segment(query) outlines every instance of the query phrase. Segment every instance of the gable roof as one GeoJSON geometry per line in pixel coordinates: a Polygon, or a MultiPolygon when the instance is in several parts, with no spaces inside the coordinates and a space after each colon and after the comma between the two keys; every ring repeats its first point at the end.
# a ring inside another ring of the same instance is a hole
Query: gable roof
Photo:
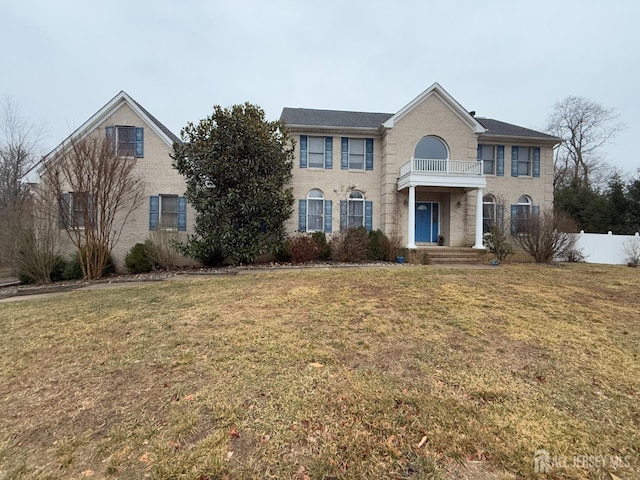
{"type": "Polygon", "coordinates": [[[394,114],[386,113],[375,113],[350,111],[322,110],[302,108],[293,108],[285,107],[282,112],[280,119],[289,126],[298,127],[308,126],[334,128],[339,127],[359,129],[378,129],[388,119],[394,114]]]}
{"type": "Polygon", "coordinates": [[[477,117],[477,121],[483,125],[486,129],[485,136],[508,137],[514,137],[553,141],[560,142],[561,139],[551,135],[515,125],[489,118],[477,117]]]}
{"type": "Polygon", "coordinates": [[[440,99],[445,105],[477,134],[484,133],[485,128],[445,90],[436,81],[432,85],[406,105],[384,123],[384,127],[391,128],[395,125],[393,124],[398,121],[428,98],[434,96],[440,99]]]}
{"type": "Polygon", "coordinates": [[[124,91],[121,91],[72,133],[68,137],[49,153],[31,169],[39,168],[43,161],[58,154],[68,145],[71,140],[80,140],[91,134],[97,128],[102,124],[124,104],[126,104],[159,136],[168,146],[172,147],[174,142],[180,142],[179,138],[124,91]]]}

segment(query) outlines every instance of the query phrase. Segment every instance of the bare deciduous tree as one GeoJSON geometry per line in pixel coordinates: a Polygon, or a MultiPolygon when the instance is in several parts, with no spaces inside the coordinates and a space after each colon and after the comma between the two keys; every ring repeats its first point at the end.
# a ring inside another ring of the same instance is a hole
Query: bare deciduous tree
{"type": "Polygon", "coordinates": [[[577,240],[578,225],[569,215],[563,212],[555,212],[551,209],[545,209],[538,213],[529,213],[517,219],[518,225],[518,233],[513,236],[514,240],[525,251],[531,255],[536,263],[552,263],[574,248],[577,240]]]}
{"type": "Polygon", "coordinates": [[[88,279],[99,278],[107,265],[113,248],[117,243],[125,225],[132,212],[142,204],[144,186],[141,178],[134,172],[136,160],[129,156],[118,156],[110,139],[95,134],[81,139],[73,139],[61,148],[60,153],[45,161],[42,183],[56,193],[59,221],[77,250],[83,274],[88,279]]]}
{"type": "Polygon", "coordinates": [[[0,264],[7,264],[15,268],[15,259],[16,247],[15,236],[11,233],[22,217],[23,205],[29,194],[28,185],[23,182],[23,178],[35,162],[38,156],[39,143],[44,131],[44,126],[34,124],[22,117],[16,104],[7,97],[0,106],[0,264]]]}
{"type": "Polygon", "coordinates": [[[607,163],[603,155],[601,147],[614,137],[617,132],[624,128],[624,124],[618,121],[618,115],[614,109],[605,107],[587,98],[576,96],[569,96],[554,106],[553,113],[547,118],[547,131],[563,140],[556,150],[554,186],[575,184],[590,185],[604,179],[607,163]]]}

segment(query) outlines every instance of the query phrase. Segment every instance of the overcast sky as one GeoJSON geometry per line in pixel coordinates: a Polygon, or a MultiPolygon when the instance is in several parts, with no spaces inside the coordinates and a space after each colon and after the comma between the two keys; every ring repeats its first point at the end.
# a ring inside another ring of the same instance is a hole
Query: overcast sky
{"type": "Polygon", "coordinates": [[[629,173],[640,167],[636,144],[640,127],[640,79],[640,3],[636,0],[545,0],[529,1],[509,0],[335,1],[273,0],[269,1],[143,0],[78,1],[70,0],[0,0],[2,65],[0,96],[9,96],[31,121],[46,121],[48,132],[41,149],[49,151],[123,89],[178,135],[188,121],[197,121],[211,113],[212,105],[228,106],[248,101],[262,106],[270,120],[278,118],[283,106],[395,113],[437,80],[467,110],[475,110],[478,115],[541,130],[555,103],[570,95],[582,96],[617,110],[627,127],[605,148],[613,165],[629,173]]]}

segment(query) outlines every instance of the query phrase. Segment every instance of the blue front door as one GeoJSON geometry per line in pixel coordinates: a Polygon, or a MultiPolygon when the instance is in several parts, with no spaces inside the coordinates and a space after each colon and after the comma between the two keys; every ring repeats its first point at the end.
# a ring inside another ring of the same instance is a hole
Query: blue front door
{"type": "Polygon", "coordinates": [[[437,238],[439,233],[439,204],[431,202],[416,202],[415,221],[415,242],[437,242],[437,238]]]}

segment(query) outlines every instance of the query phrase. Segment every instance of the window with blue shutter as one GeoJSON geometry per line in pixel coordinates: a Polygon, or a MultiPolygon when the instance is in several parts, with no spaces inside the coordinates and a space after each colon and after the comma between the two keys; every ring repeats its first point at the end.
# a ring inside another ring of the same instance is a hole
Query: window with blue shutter
{"type": "Polygon", "coordinates": [[[298,231],[303,232],[307,230],[306,226],[307,208],[307,199],[300,199],[298,203],[299,216],[298,214],[299,220],[298,231]]]}
{"type": "Polygon", "coordinates": [[[136,158],[143,158],[144,154],[144,127],[135,127],[135,145],[134,150],[136,158]]]}
{"type": "Polygon", "coordinates": [[[347,200],[340,200],[340,228],[344,230],[348,228],[348,204],[347,200]]]}
{"type": "Polygon", "coordinates": [[[178,231],[186,231],[187,227],[187,201],[185,196],[178,196],[178,210],[177,225],[178,231]]]}
{"type": "Polygon", "coordinates": [[[371,201],[365,201],[365,227],[368,232],[372,231],[373,223],[373,202],[371,201]]]}
{"type": "Polygon", "coordinates": [[[333,138],[331,137],[325,137],[325,169],[332,169],[333,161],[333,138]]]}
{"type": "Polygon", "coordinates": [[[341,169],[347,170],[349,166],[348,164],[349,156],[349,141],[348,137],[342,137],[341,140],[341,169]]]}
{"type": "Polygon", "coordinates": [[[332,200],[324,200],[324,233],[332,233],[332,200]]]}
{"type": "Polygon", "coordinates": [[[539,177],[540,175],[540,148],[536,146],[533,150],[533,176],[535,177],[539,177]]]}
{"type": "Polygon", "coordinates": [[[367,138],[366,141],[366,170],[373,170],[374,166],[374,158],[373,154],[374,142],[372,138],[367,138]]]}
{"type": "Polygon", "coordinates": [[[511,176],[516,177],[518,176],[518,147],[512,147],[511,152],[511,176]]]}
{"type": "Polygon", "coordinates": [[[308,154],[308,137],[305,135],[301,135],[300,138],[300,160],[299,167],[302,168],[307,168],[308,154]]]}
{"type": "Polygon", "coordinates": [[[159,222],[159,195],[152,195],[148,198],[150,199],[149,208],[149,230],[156,230],[159,222]]]}
{"type": "Polygon", "coordinates": [[[497,160],[496,175],[500,176],[504,176],[504,146],[502,145],[498,145],[497,148],[497,160]]]}

